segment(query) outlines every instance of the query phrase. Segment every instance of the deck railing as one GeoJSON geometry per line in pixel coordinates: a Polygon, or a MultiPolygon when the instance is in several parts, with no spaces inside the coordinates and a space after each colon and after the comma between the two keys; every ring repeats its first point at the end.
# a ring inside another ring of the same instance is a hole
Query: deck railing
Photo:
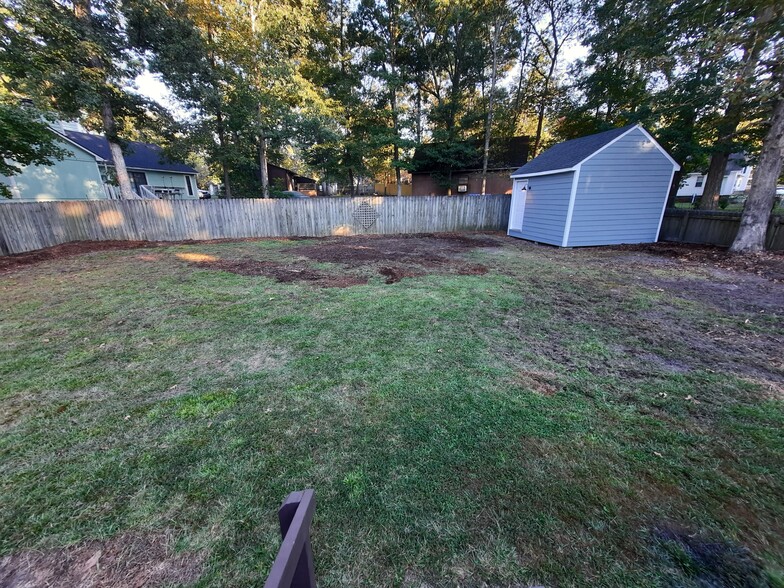
{"type": "Polygon", "coordinates": [[[310,489],[291,493],[284,501],[278,512],[282,539],[282,543],[263,588],[316,588],[316,584],[312,551],[310,540],[310,527],[315,507],[314,491],[310,489]]]}

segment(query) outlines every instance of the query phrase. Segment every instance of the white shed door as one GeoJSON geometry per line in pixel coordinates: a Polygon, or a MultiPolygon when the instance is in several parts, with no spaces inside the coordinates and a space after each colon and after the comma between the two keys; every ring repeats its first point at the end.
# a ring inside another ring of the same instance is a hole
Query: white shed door
{"type": "Polygon", "coordinates": [[[515,180],[513,186],[512,200],[511,205],[509,226],[509,230],[521,231],[522,229],[528,180],[515,180]]]}

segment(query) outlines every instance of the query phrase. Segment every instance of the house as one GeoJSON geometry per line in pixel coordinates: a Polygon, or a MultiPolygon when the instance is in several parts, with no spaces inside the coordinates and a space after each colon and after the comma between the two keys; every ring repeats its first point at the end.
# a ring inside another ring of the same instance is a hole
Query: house
{"type": "Polygon", "coordinates": [[[508,229],[508,235],[563,247],[655,242],[658,236],[670,186],[675,172],[681,168],[641,125],[631,125],[557,144],[518,169],[511,175],[514,184],[508,229]]]}
{"type": "MultiPolygon", "coordinates": [[[[738,153],[730,155],[724,174],[720,191],[720,196],[725,196],[745,192],[750,184],[753,168],[745,163],[746,155],[738,153]]],[[[689,173],[682,179],[676,195],[679,201],[696,201],[702,196],[706,177],[706,173],[689,173]]]]}
{"type": "MultiPolygon", "coordinates": [[[[316,180],[299,174],[289,169],[270,163],[267,164],[268,180],[271,188],[286,191],[299,191],[309,196],[317,196],[317,184],[316,180]]],[[[256,170],[257,176],[259,169],[257,165],[256,170]]]]}
{"type": "MultiPolygon", "coordinates": [[[[104,136],[61,128],[52,130],[59,139],[58,144],[69,153],[65,158],[45,166],[35,165],[26,166],[20,174],[7,178],[0,177],[0,181],[10,186],[13,196],[10,201],[95,200],[119,198],[119,190],[112,180],[114,168],[108,142],[104,136]]],[[[138,142],[127,142],[124,158],[133,190],[141,198],[190,199],[198,198],[195,169],[182,163],[166,161],[160,146],[138,142]]],[[[0,202],[9,200],[0,197],[0,202]]]]}
{"type": "MultiPolygon", "coordinates": [[[[428,195],[481,194],[484,141],[479,140],[452,143],[436,143],[422,144],[416,149],[412,162],[412,192],[413,196],[428,195]]],[[[528,137],[495,138],[490,144],[486,190],[487,194],[510,194],[512,189],[511,173],[528,160],[530,142],[528,137]]]]}

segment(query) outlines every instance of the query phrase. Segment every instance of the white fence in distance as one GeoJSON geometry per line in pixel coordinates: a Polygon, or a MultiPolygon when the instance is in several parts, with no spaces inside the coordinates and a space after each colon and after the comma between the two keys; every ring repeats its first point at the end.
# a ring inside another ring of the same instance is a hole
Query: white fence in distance
{"type": "Polygon", "coordinates": [[[313,237],[361,234],[392,234],[506,230],[510,204],[509,195],[482,196],[369,197],[351,198],[196,200],[134,200],[68,201],[29,203],[12,202],[0,203],[0,255],[22,253],[73,241],[127,240],[132,241],[171,241],[276,237],[313,237]]]}

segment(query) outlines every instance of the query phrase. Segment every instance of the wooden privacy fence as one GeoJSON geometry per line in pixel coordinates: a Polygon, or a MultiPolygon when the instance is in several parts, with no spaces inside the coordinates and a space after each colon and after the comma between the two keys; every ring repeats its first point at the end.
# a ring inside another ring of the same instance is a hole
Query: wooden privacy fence
{"type": "Polygon", "coordinates": [[[315,508],[315,497],[312,488],[291,493],[284,501],[278,512],[282,541],[279,551],[268,575],[264,588],[316,588],[314,565],[310,537],[310,526],[315,508]]]}
{"type": "Polygon", "coordinates": [[[272,237],[314,236],[506,230],[510,204],[510,195],[482,196],[369,197],[351,198],[195,200],[132,200],[70,201],[30,203],[9,202],[0,204],[0,255],[20,253],[73,241],[132,240],[168,241],[272,237]]]}
{"type": "MultiPolygon", "coordinates": [[[[739,228],[741,216],[741,212],[711,211],[706,211],[682,209],[668,209],[665,213],[659,236],[659,241],[665,241],[702,244],[708,244],[728,247],[732,244],[739,228]]],[[[784,250],[784,216],[778,215],[772,215],[769,221],[767,233],[766,245],[769,250],[784,250]]]]}

